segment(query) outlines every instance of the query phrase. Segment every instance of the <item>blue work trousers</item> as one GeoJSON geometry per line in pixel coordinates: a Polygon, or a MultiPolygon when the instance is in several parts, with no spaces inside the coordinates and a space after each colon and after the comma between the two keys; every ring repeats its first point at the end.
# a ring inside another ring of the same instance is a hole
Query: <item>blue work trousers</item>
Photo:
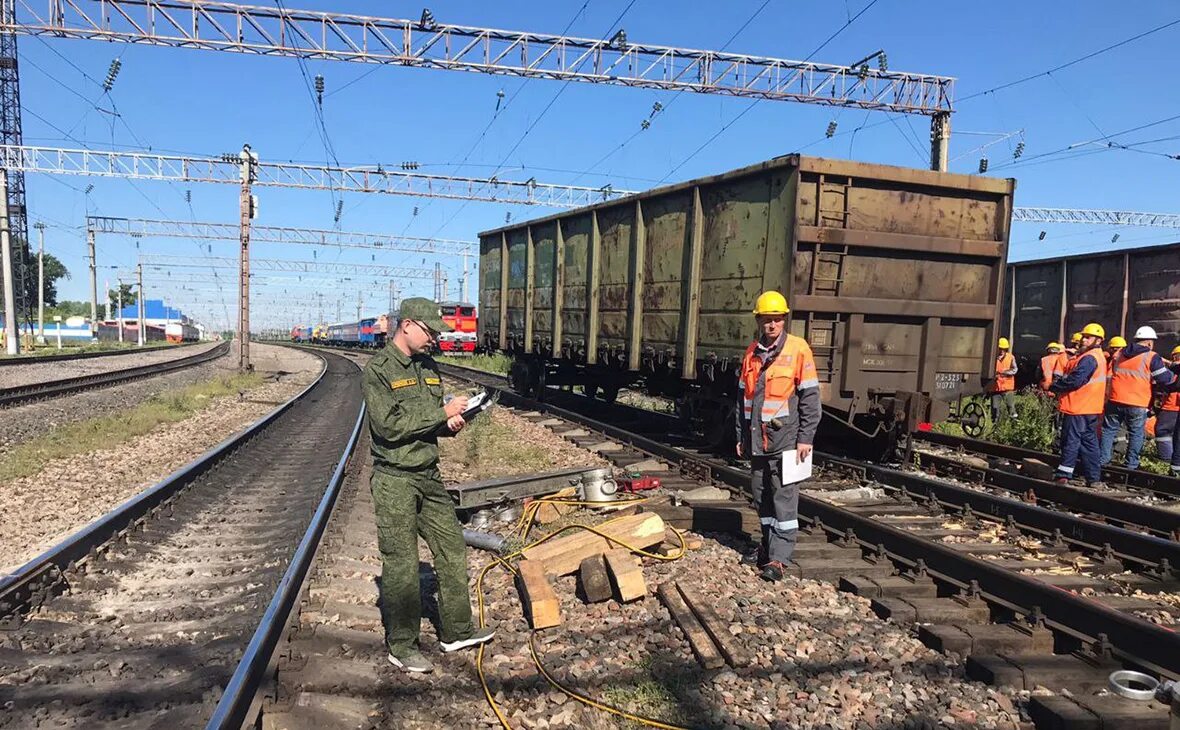
{"type": "Polygon", "coordinates": [[[1180,476],[1180,411],[1174,411],[1160,410],[1157,415],[1155,435],[1159,457],[1162,461],[1170,463],[1173,476],[1180,476]]]}
{"type": "Polygon", "coordinates": [[[1100,453],[1097,434],[1098,415],[1075,415],[1063,414],[1061,429],[1062,454],[1055,476],[1067,478],[1073,478],[1076,474],[1082,477],[1088,482],[1100,481],[1100,453]]]}
{"type": "Polygon", "coordinates": [[[1101,441],[1103,465],[1110,463],[1113,457],[1113,447],[1121,426],[1126,425],[1128,432],[1128,443],[1125,464],[1128,469],[1137,469],[1145,437],[1145,426],[1148,415],[1148,409],[1115,403],[1108,403],[1103,424],[1101,441]]]}

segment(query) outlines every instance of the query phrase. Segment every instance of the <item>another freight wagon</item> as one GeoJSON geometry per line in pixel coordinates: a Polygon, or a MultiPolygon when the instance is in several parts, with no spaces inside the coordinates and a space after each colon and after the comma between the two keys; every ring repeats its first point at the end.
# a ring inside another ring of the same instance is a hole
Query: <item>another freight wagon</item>
{"type": "Polygon", "coordinates": [[[815,354],[826,412],[823,438],[861,436],[860,442],[890,451],[897,437],[924,421],[943,418],[958,396],[979,391],[993,373],[1015,181],[800,156],[795,154],[729,172],[481,233],[479,340],[483,346],[513,355],[512,382],[521,391],[540,392],[543,385],[578,384],[610,400],[625,385],[675,399],[681,415],[717,442],[731,436],[739,360],[757,331],[751,311],[759,292],[776,288],[787,296],[791,309],[788,331],[807,340],[815,354]]]}
{"type": "Polygon", "coordinates": [[[1089,322],[1101,323],[1109,336],[1120,334],[1126,336],[1140,326],[1151,325],[1160,337],[1155,350],[1166,353],[1180,343],[1180,243],[1165,245],[1009,263],[1004,305],[1003,328],[1011,338],[1014,352],[1031,372],[1050,341],[1062,342],[1089,322]]]}

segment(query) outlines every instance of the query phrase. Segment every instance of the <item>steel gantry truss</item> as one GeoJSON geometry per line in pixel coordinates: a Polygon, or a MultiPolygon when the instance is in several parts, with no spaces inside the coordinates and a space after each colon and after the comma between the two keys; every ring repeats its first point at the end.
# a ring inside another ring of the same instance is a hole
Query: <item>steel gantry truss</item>
{"type": "Polygon", "coordinates": [[[419,21],[196,0],[46,0],[44,13],[32,9],[33,0],[27,0],[14,22],[0,27],[8,32],[264,55],[429,68],[650,88],[937,116],[952,112],[954,78],[799,61],[734,53],[630,43],[621,31],[609,40],[592,39],[436,23],[428,10],[419,21]]]}
{"type": "Polygon", "coordinates": [[[1075,223],[1101,225],[1117,225],[1166,228],[1180,228],[1180,214],[1171,214],[1125,211],[1082,209],[1046,208],[1023,207],[1013,209],[1013,221],[1020,222],[1051,223],[1075,223]]]}
{"type": "MultiPolygon", "coordinates": [[[[364,264],[277,259],[261,259],[251,257],[251,267],[266,272],[311,273],[359,275],[400,279],[424,279],[433,278],[435,269],[387,266],[375,264],[364,264]]],[[[198,259],[182,256],[156,255],[142,255],[139,260],[145,268],[152,267],[160,269],[188,268],[209,269],[237,269],[237,259],[211,256],[198,259]]]]}
{"type": "MultiPolygon", "coordinates": [[[[631,193],[609,187],[597,188],[524,181],[437,175],[413,172],[386,170],[380,166],[344,167],[294,163],[256,162],[254,186],[360,193],[373,193],[571,208],[620,197],[631,193]]],[[[0,165],[16,171],[182,182],[241,184],[241,162],[235,157],[220,158],[157,154],[141,152],[85,150],[32,146],[0,145],[0,165]]]]}
{"type": "MultiPolygon", "coordinates": [[[[424,238],[387,234],[303,228],[251,225],[251,242],[392,250],[441,255],[475,255],[478,251],[478,243],[452,239],[424,238]]],[[[88,216],[86,220],[87,230],[105,234],[124,235],[134,237],[157,237],[208,240],[239,240],[239,223],[227,223],[98,216],[88,216]]]]}

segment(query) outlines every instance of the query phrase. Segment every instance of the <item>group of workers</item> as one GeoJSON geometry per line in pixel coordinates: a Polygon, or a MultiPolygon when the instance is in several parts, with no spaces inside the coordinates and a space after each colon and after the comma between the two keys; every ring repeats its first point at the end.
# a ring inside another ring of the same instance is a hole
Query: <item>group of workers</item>
{"type": "MultiPolygon", "coordinates": [[[[1160,459],[1170,464],[1171,473],[1180,475],[1180,345],[1171,350],[1170,361],[1154,350],[1159,336],[1151,326],[1138,327],[1130,344],[1121,336],[1112,337],[1104,350],[1105,330],[1100,324],[1090,323],[1073,335],[1068,346],[1052,341],[1040,363],[1040,389],[1057,397],[1061,459],[1054,478],[1061,484],[1079,477],[1088,486],[1101,488],[1101,467],[1111,462],[1115,443],[1121,428],[1128,432],[1125,466],[1137,470],[1154,406],[1156,412],[1154,432],[1160,459]]],[[[992,396],[992,413],[995,421],[1006,415],[1017,419],[1014,394],[1017,365],[1007,338],[1000,338],[992,396]]]]}

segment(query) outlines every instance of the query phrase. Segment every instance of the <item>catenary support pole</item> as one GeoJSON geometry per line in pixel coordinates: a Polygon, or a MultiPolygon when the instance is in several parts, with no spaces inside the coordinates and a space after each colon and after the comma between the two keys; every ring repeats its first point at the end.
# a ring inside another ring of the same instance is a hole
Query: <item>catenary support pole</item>
{"type": "Polygon", "coordinates": [[[931,117],[931,169],[935,171],[946,172],[948,167],[950,128],[950,112],[941,112],[931,117]]]}
{"type": "Polygon", "coordinates": [[[250,330],[250,256],[249,249],[251,220],[255,214],[251,189],[256,177],[257,156],[246,143],[240,155],[240,174],[241,178],[240,199],[240,249],[238,334],[239,342],[239,371],[247,372],[252,369],[249,352],[250,330]]]}
{"type": "Polygon", "coordinates": [[[97,339],[98,328],[97,325],[97,285],[95,233],[93,229],[88,229],[87,236],[91,297],[91,318],[90,327],[92,339],[97,339]]]}
{"type": "Polygon", "coordinates": [[[44,344],[44,300],[45,290],[44,267],[44,230],[46,226],[43,222],[39,221],[34,225],[38,232],[39,243],[38,256],[38,319],[36,340],[37,344],[44,344]]]}
{"type": "Polygon", "coordinates": [[[137,307],[138,318],[137,339],[138,346],[142,347],[145,343],[146,335],[145,319],[146,315],[146,308],[145,295],[143,283],[142,264],[137,264],[137,282],[138,286],[137,307]]]}
{"type": "Polygon", "coordinates": [[[12,252],[9,231],[9,215],[7,191],[7,170],[0,169],[0,247],[2,249],[3,285],[4,302],[6,351],[8,355],[17,355],[19,351],[19,318],[16,311],[12,259],[12,252]]]}

